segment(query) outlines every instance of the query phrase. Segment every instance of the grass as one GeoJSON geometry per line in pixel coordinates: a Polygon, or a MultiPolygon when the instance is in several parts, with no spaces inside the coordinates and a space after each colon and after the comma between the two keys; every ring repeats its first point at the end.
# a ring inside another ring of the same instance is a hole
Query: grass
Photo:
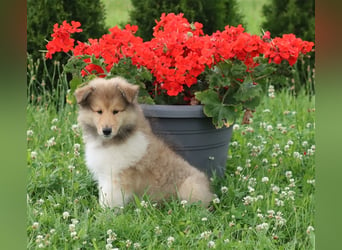
{"type": "Polygon", "coordinates": [[[262,104],[254,115],[253,122],[249,125],[236,124],[230,146],[225,178],[213,178],[212,183],[213,189],[218,198],[219,203],[212,203],[213,210],[204,209],[194,204],[184,204],[175,200],[157,206],[146,197],[142,200],[137,199],[116,213],[109,209],[101,209],[98,204],[97,189],[85,165],[81,132],[77,125],[75,107],[68,105],[57,112],[53,106],[45,103],[27,106],[27,155],[29,183],[27,187],[27,249],[45,248],[50,249],[109,249],[116,247],[122,249],[140,248],[145,249],[204,249],[214,246],[218,249],[313,249],[315,236],[313,231],[315,210],[314,204],[315,176],[314,99],[299,93],[297,98],[284,91],[276,94],[274,98],[265,96],[262,104]]]}
{"type": "MultiPolygon", "coordinates": [[[[262,29],[261,24],[264,20],[262,14],[262,7],[264,4],[269,2],[269,0],[238,0],[237,2],[239,6],[247,24],[246,31],[252,34],[256,34],[258,35],[262,34],[262,29]]],[[[129,0],[102,0],[105,6],[106,14],[106,24],[108,27],[112,27],[116,25],[125,26],[121,24],[125,24],[129,23],[129,18],[128,11],[133,8],[129,0]]]]}

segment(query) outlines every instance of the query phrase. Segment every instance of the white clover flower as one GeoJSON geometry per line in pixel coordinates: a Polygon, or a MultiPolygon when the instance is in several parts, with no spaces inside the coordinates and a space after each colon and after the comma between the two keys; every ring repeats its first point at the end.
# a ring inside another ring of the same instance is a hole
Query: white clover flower
{"type": "Polygon", "coordinates": [[[57,130],[57,126],[53,125],[53,127],[52,125],[50,129],[53,131],[56,131],[57,130]]]}
{"type": "Polygon", "coordinates": [[[256,226],[256,230],[258,231],[265,230],[267,231],[269,227],[269,224],[264,222],[265,223],[262,223],[256,226]]]}
{"type": "Polygon", "coordinates": [[[275,202],[276,206],[284,206],[284,201],[283,201],[279,199],[275,198],[275,202]]]}
{"type": "Polygon", "coordinates": [[[275,213],[275,211],[273,210],[268,210],[267,213],[269,218],[273,218],[275,213]]]}
{"type": "Polygon", "coordinates": [[[313,230],[314,232],[314,227],[310,225],[309,225],[306,231],[307,234],[310,234],[313,230]]]}
{"type": "Polygon", "coordinates": [[[31,155],[31,159],[36,159],[38,154],[37,152],[33,151],[32,151],[30,155],[31,155]]]}
{"type": "Polygon", "coordinates": [[[34,222],[32,225],[32,229],[38,229],[39,227],[39,223],[38,222],[34,222]]]}
{"type": "Polygon", "coordinates": [[[289,180],[290,182],[289,187],[295,187],[296,185],[295,184],[295,180],[293,178],[289,180]]]}
{"type": "Polygon", "coordinates": [[[315,180],[313,179],[311,180],[307,180],[307,183],[310,184],[314,185],[315,184],[315,180]]]}
{"type": "Polygon", "coordinates": [[[237,124],[234,124],[233,126],[233,130],[239,130],[240,128],[241,127],[237,124]]]}
{"type": "Polygon", "coordinates": [[[285,145],[284,148],[285,151],[288,151],[290,147],[289,145],[285,145]]]}
{"type": "Polygon", "coordinates": [[[220,199],[218,198],[214,198],[213,201],[214,204],[219,204],[220,203],[220,199]]]}
{"type": "Polygon", "coordinates": [[[262,163],[267,164],[268,163],[268,159],[264,158],[262,159],[262,163]]]}
{"type": "Polygon", "coordinates": [[[142,207],[147,208],[148,207],[148,203],[146,201],[142,200],[140,204],[142,207]]]}
{"type": "Polygon", "coordinates": [[[231,227],[235,226],[235,222],[231,221],[228,223],[229,227],[231,227]]]}
{"type": "Polygon", "coordinates": [[[27,136],[29,137],[33,136],[34,133],[33,130],[27,130],[27,136]]]}
{"type": "Polygon", "coordinates": [[[269,182],[269,178],[267,177],[263,177],[261,181],[264,183],[265,183],[269,182]]]}
{"type": "Polygon", "coordinates": [[[255,198],[250,196],[247,196],[243,198],[244,205],[249,205],[255,201],[255,198]]]}
{"type": "Polygon", "coordinates": [[[70,235],[73,239],[77,239],[78,237],[77,236],[77,232],[76,231],[72,231],[70,234],[70,235]]]}
{"type": "Polygon", "coordinates": [[[270,131],[274,130],[273,129],[272,125],[268,125],[266,128],[266,131],[270,132],[270,131]]]}
{"type": "Polygon", "coordinates": [[[71,219],[72,224],[77,225],[79,222],[79,220],[75,219],[71,219]]]}
{"type": "Polygon", "coordinates": [[[77,132],[78,128],[79,130],[79,125],[77,124],[73,124],[71,128],[73,130],[71,131],[77,132]]]}
{"type": "Polygon", "coordinates": [[[255,190],[253,187],[249,186],[248,187],[248,192],[252,194],[253,192],[254,194],[255,190]]]}
{"type": "Polygon", "coordinates": [[[239,172],[240,172],[244,169],[240,166],[238,166],[236,170],[239,172]]]}
{"type": "Polygon", "coordinates": [[[303,141],[302,144],[303,147],[305,147],[309,144],[308,143],[307,141],[303,141]]]}
{"type": "Polygon", "coordinates": [[[264,108],[263,113],[270,113],[271,112],[270,109],[265,109],[264,108]]]}
{"type": "Polygon", "coordinates": [[[127,241],[126,239],[126,247],[128,248],[132,245],[132,241],[128,239],[127,241]]]}
{"type": "Polygon", "coordinates": [[[39,243],[44,239],[43,235],[37,235],[36,239],[36,243],[39,243]]]}
{"type": "Polygon", "coordinates": [[[76,228],[75,224],[69,224],[69,230],[70,232],[74,232],[76,228]]]}
{"type": "Polygon", "coordinates": [[[75,145],[74,143],[74,149],[75,151],[79,151],[80,149],[80,144],[76,143],[75,145]]]}
{"type": "Polygon", "coordinates": [[[273,148],[275,151],[279,151],[280,149],[280,145],[279,144],[275,144],[274,143],[273,148]]]}
{"type": "Polygon", "coordinates": [[[308,155],[313,155],[314,154],[314,150],[310,149],[308,149],[308,153],[307,151],[308,155]]]}
{"type": "Polygon", "coordinates": [[[272,184],[271,186],[271,190],[275,193],[277,194],[278,192],[279,194],[280,188],[277,186],[272,184]]]}
{"type": "Polygon", "coordinates": [[[185,205],[189,202],[187,200],[183,200],[180,202],[183,207],[185,207],[185,205]]]}
{"type": "Polygon", "coordinates": [[[233,141],[232,143],[231,141],[231,146],[236,147],[239,145],[237,141],[233,141]]]}
{"type": "Polygon", "coordinates": [[[63,215],[63,219],[67,219],[70,215],[69,212],[65,211],[64,213],[63,211],[62,217],[63,215]]]}
{"type": "Polygon", "coordinates": [[[295,143],[291,140],[288,140],[287,145],[291,146],[292,145],[295,143]]]}
{"type": "Polygon", "coordinates": [[[263,195],[257,195],[256,200],[261,200],[265,197],[263,195]]]}
{"type": "Polygon", "coordinates": [[[50,138],[46,143],[45,146],[50,147],[56,144],[55,139],[55,137],[50,138]]]}
{"type": "Polygon", "coordinates": [[[205,231],[200,234],[200,238],[203,239],[209,239],[210,235],[211,237],[212,232],[209,230],[210,231],[205,231]]]}
{"type": "Polygon", "coordinates": [[[311,123],[307,123],[306,126],[306,128],[311,128],[312,126],[312,124],[311,123]]]}
{"type": "Polygon", "coordinates": [[[161,230],[159,226],[156,226],[154,230],[154,231],[156,234],[157,235],[163,234],[162,233],[162,228],[161,230]]]}
{"type": "Polygon", "coordinates": [[[108,250],[112,250],[113,246],[111,243],[107,243],[109,244],[106,244],[105,249],[108,250]]]}
{"type": "Polygon", "coordinates": [[[175,238],[171,236],[170,235],[167,239],[167,245],[170,247],[175,240],[175,238]]]}
{"type": "Polygon", "coordinates": [[[230,240],[229,239],[225,239],[224,242],[226,244],[230,242],[230,240]]]}
{"type": "Polygon", "coordinates": [[[216,246],[214,241],[209,241],[208,244],[208,248],[215,248],[216,246]]]}
{"type": "Polygon", "coordinates": [[[57,123],[58,122],[58,118],[54,118],[51,122],[53,124],[57,123]]]}
{"type": "Polygon", "coordinates": [[[207,217],[203,217],[201,220],[203,222],[205,222],[209,219],[207,217]]]}
{"type": "Polygon", "coordinates": [[[133,248],[136,249],[140,249],[141,248],[141,244],[136,242],[136,243],[133,244],[133,248]]]}
{"type": "Polygon", "coordinates": [[[221,187],[221,192],[223,193],[227,193],[228,189],[228,187],[224,186],[221,187]]]}
{"type": "Polygon", "coordinates": [[[286,170],[285,175],[287,178],[291,178],[292,176],[292,171],[287,171],[286,170]]]}

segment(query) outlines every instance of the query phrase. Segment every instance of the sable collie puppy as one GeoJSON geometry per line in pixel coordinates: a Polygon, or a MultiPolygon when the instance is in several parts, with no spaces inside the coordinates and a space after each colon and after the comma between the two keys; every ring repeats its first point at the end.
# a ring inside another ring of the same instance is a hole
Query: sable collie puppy
{"type": "Polygon", "coordinates": [[[98,184],[100,205],[104,207],[120,207],[127,203],[134,195],[140,196],[147,194],[153,200],[157,201],[173,197],[192,202],[201,201],[201,205],[206,207],[213,198],[207,176],[195,168],[174,152],[162,141],[152,133],[150,126],[137,102],[138,86],[130,84],[123,78],[117,77],[110,79],[97,78],[91,81],[86,85],[77,89],[75,95],[79,107],[78,122],[82,128],[85,145],[85,157],[87,166],[98,184]]]}

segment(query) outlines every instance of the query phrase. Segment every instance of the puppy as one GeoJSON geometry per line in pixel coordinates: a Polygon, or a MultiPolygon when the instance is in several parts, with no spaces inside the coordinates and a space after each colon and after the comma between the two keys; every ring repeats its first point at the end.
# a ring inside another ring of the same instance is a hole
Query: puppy
{"type": "Polygon", "coordinates": [[[148,122],[145,118],[141,109],[137,102],[138,86],[130,84],[123,78],[117,77],[110,79],[97,78],[91,81],[85,86],[78,88],[74,93],[79,107],[78,122],[82,128],[85,145],[85,154],[86,164],[98,184],[100,205],[104,207],[121,207],[129,201],[134,195],[141,196],[146,194],[153,200],[158,201],[174,197],[191,202],[200,202],[203,207],[207,207],[209,203],[213,198],[207,176],[195,168],[174,152],[161,140],[154,135],[148,122]]]}

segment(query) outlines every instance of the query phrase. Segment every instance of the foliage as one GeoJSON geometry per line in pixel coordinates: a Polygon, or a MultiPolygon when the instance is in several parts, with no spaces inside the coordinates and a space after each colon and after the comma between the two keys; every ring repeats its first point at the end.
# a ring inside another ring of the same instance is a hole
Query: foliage
{"type": "MultiPolygon", "coordinates": [[[[130,73],[140,81],[132,83],[142,84],[143,94],[149,94],[149,100],[153,99],[155,103],[170,104],[203,104],[205,113],[208,117],[212,117],[215,126],[220,127],[234,123],[241,113],[246,111],[244,121],[248,121],[248,117],[259,103],[262,87],[268,83],[272,83],[272,78],[278,78],[282,71],[295,64],[299,58],[311,51],[314,44],[297,38],[292,34],[288,34],[272,39],[268,31],[261,37],[244,32],[244,28],[240,24],[236,27],[226,26],[224,30],[215,32],[211,36],[205,35],[202,29],[203,25],[197,22],[190,24],[182,15],[168,14],[163,13],[160,20],[154,28],[153,38],[149,41],[144,42],[140,37],[135,36],[138,26],[126,25],[125,29],[114,27],[109,29],[110,33],[104,35],[99,39],[88,39],[88,43],[78,42],[74,47],[74,39],[70,38],[70,34],[82,31],[79,22],[56,24],[54,28],[53,39],[47,45],[48,52],[45,57],[51,58],[54,53],[62,51],[67,52],[71,50],[73,54],[65,70],[73,73],[74,81],[80,83],[85,82],[94,76],[111,78],[117,72],[118,62],[123,59],[134,71],[130,73]]],[[[76,83],[69,94],[72,94],[77,85],[76,83]]]]}
{"type": "Polygon", "coordinates": [[[315,41],[315,0],[302,1],[292,0],[287,0],[281,1],[273,0],[269,3],[264,5],[263,10],[263,14],[266,19],[262,25],[263,28],[268,30],[275,36],[280,36],[286,33],[293,33],[297,36],[309,41],[315,41]]]}
{"type": "Polygon", "coordinates": [[[216,246],[216,249],[313,249],[315,238],[315,139],[314,135],[315,103],[302,93],[298,93],[298,98],[294,98],[292,93],[282,92],[274,92],[269,88],[271,95],[263,95],[261,103],[250,125],[235,124],[229,152],[225,177],[213,177],[212,188],[217,197],[211,204],[211,209],[205,209],[197,205],[175,200],[155,204],[149,197],[137,198],[117,212],[113,210],[100,208],[98,201],[98,189],[85,165],[81,132],[76,120],[76,106],[68,105],[57,112],[53,105],[42,101],[27,106],[27,166],[28,170],[27,193],[27,249],[110,249],[114,248],[157,249],[205,249],[216,246]]]}
{"type": "Polygon", "coordinates": [[[130,18],[130,23],[139,26],[139,29],[136,34],[141,37],[146,41],[151,39],[153,36],[153,28],[155,25],[155,21],[160,17],[162,13],[184,13],[184,17],[188,19],[191,22],[201,22],[204,26],[204,33],[209,34],[221,30],[228,24],[236,27],[239,24],[243,24],[243,16],[239,11],[236,0],[215,0],[211,1],[201,0],[147,0],[143,1],[137,0],[132,0],[133,10],[129,12],[130,18]]]}

